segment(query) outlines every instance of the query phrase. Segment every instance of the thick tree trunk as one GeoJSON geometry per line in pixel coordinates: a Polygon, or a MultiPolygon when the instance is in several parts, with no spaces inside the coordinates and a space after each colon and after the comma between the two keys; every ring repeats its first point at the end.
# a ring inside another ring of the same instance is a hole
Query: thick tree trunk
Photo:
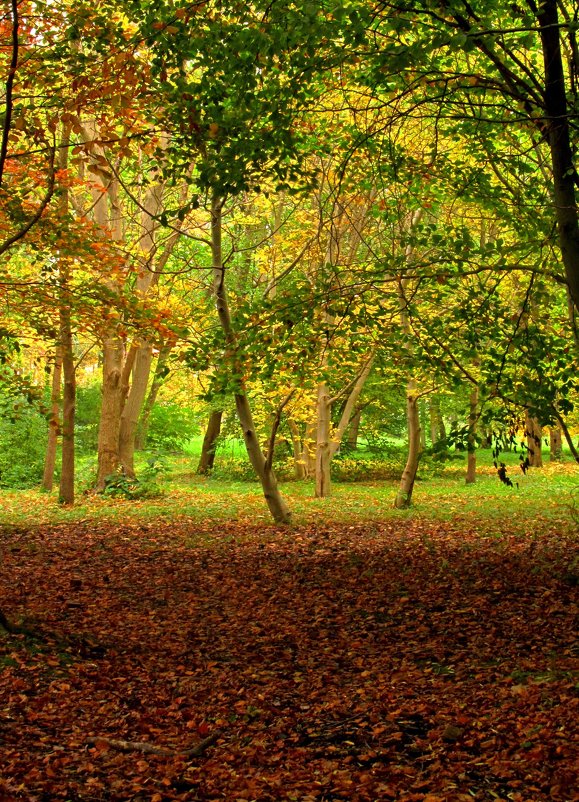
{"type": "Polygon", "coordinates": [[[204,438],[199,463],[197,469],[197,474],[204,475],[210,473],[213,468],[215,457],[217,440],[220,434],[223,410],[213,410],[211,413],[204,438]]]}
{"type": "Polygon", "coordinates": [[[570,295],[575,309],[576,316],[579,311],[579,219],[577,206],[576,187],[578,176],[575,166],[570,134],[569,113],[566,94],[565,77],[561,48],[561,31],[558,18],[557,0],[544,0],[540,4],[539,20],[544,63],[545,79],[544,101],[547,118],[547,133],[551,156],[553,175],[553,190],[560,248],[570,295]]]}
{"type": "Polygon", "coordinates": [[[394,506],[401,509],[410,507],[412,502],[412,495],[421,453],[421,431],[418,402],[415,382],[411,380],[408,384],[407,391],[406,408],[408,431],[408,452],[407,461],[402,475],[398,492],[395,499],[394,506]]]}
{"type": "Polygon", "coordinates": [[[562,460],[562,434],[560,426],[551,426],[549,431],[550,451],[550,462],[557,462],[562,460]]]}
{"type": "Polygon", "coordinates": [[[479,393],[478,386],[473,386],[470,394],[468,424],[467,449],[467,463],[466,484],[474,484],[476,480],[476,436],[478,417],[478,401],[479,393]]]}
{"type": "MultiPolygon", "coordinates": [[[[74,362],[72,325],[69,305],[63,303],[61,307],[60,320],[60,335],[62,351],[63,369],[63,401],[62,424],[62,459],[59,492],[59,499],[62,504],[74,504],[75,463],[75,420],[76,398],[76,367],[74,362]]],[[[68,283],[68,274],[64,280],[68,283]]]]}
{"type": "MultiPolygon", "coordinates": [[[[261,483],[266,502],[275,522],[287,524],[291,522],[291,514],[279,490],[271,462],[273,452],[267,460],[260,447],[254,424],[250,405],[243,384],[240,380],[238,391],[234,394],[237,413],[242,430],[245,444],[249,459],[261,483]]],[[[213,270],[213,287],[215,303],[220,323],[228,346],[235,352],[237,348],[237,339],[232,323],[225,284],[226,267],[223,263],[221,238],[222,234],[222,199],[214,194],[211,204],[211,239],[213,270]]]]}
{"type": "Polygon", "coordinates": [[[525,427],[525,433],[527,440],[528,455],[530,466],[539,468],[543,466],[542,457],[542,428],[536,418],[531,417],[527,410],[526,412],[525,427]]]}
{"type": "Polygon", "coordinates": [[[321,382],[318,387],[317,408],[316,457],[315,481],[315,496],[319,498],[331,496],[331,479],[330,466],[332,457],[330,440],[331,420],[331,401],[327,384],[321,382]]]}
{"type": "Polygon", "coordinates": [[[51,407],[48,431],[48,436],[43,475],[41,486],[42,490],[51,491],[53,487],[58,440],[61,429],[60,417],[61,405],[62,357],[62,348],[57,344],[55,351],[55,359],[52,373],[51,396],[51,407]]]}
{"type": "Polygon", "coordinates": [[[118,337],[113,336],[104,340],[103,349],[103,376],[102,399],[98,438],[98,464],[96,486],[97,493],[104,490],[107,478],[116,472],[120,466],[119,449],[119,438],[121,407],[122,400],[120,390],[124,351],[123,344],[118,337]]]}
{"type": "Polygon", "coordinates": [[[136,431],[140,413],[145,400],[152,359],[152,346],[148,343],[143,343],[137,348],[132,373],[132,380],[126,401],[122,410],[119,429],[119,459],[125,474],[130,477],[135,477],[134,463],[135,443],[136,431]]]}

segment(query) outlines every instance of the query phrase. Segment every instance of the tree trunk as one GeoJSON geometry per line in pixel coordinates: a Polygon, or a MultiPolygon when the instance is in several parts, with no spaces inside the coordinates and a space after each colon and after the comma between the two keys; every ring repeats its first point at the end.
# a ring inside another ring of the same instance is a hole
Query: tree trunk
{"type": "Polygon", "coordinates": [[[579,312],[579,220],[576,195],[576,183],[578,176],[575,168],[571,140],[565,82],[565,74],[561,50],[561,31],[558,18],[557,0],[544,0],[539,4],[540,10],[538,16],[543,54],[545,78],[544,100],[547,119],[547,132],[553,172],[553,191],[560,247],[568,288],[576,313],[579,312]]]}
{"type": "Polygon", "coordinates": [[[472,388],[470,395],[468,423],[467,450],[467,463],[466,484],[474,484],[476,480],[476,436],[478,417],[478,399],[479,393],[478,386],[474,385],[472,388]]]}
{"type": "Polygon", "coordinates": [[[436,396],[432,396],[429,403],[430,421],[430,426],[431,444],[433,446],[440,441],[446,439],[446,431],[444,421],[442,417],[440,405],[440,399],[436,396]]]}
{"type": "Polygon", "coordinates": [[[168,372],[167,365],[173,345],[172,343],[166,343],[162,347],[158,356],[152,382],[148,394],[141,410],[140,417],[137,426],[135,437],[135,451],[145,450],[146,445],[151,413],[160,389],[164,382],[168,372]]]}
{"type": "MultiPolygon", "coordinates": [[[[271,460],[273,453],[266,459],[260,447],[243,381],[239,379],[238,390],[234,393],[236,408],[249,459],[261,483],[265,499],[275,523],[291,523],[291,514],[279,490],[272,467],[271,460]]],[[[222,234],[222,208],[223,200],[214,194],[211,203],[211,239],[214,299],[220,323],[227,343],[236,359],[237,339],[233,326],[229,309],[225,284],[226,269],[223,263],[221,238],[222,234]]]]}
{"type": "Polygon", "coordinates": [[[309,478],[315,476],[316,464],[316,449],[317,423],[313,421],[306,425],[306,428],[303,442],[302,461],[304,466],[305,478],[309,478]]]}
{"type": "Polygon", "coordinates": [[[527,440],[528,456],[530,466],[539,468],[543,466],[542,457],[542,428],[536,418],[531,417],[528,411],[526,411],[525,428],[525,433],[527,440]]]}
{"type": "Polygon", "coordinates": [[[217,440],[220,434],[223,410],[213,410],[211,413],[204,438],[199,463],[197,469],[197,473],[201,475],[207,475],[213,468],[214,464],[217,440]]]}
{"type": "Polygon", "coordinates": [[[98,465],[96,487],[97,492],[104,490],[107,478],[116,472],[120,466],[119,449],[119,436],[122,399],[120,389],[124,350],[122,342],[115,335],[103,341],[103,376],[102,399],[98,438],[98,465]]]}
{"type": "Polygon", "coordinates": [[[50,492],[53,488],[58,439],[61,430],[60,419],[61,393],[62,369],[62,350],[59,344],[55,349],[55,358],[52,376],[51,395],[51,409],[48,430],[48,436],[43,475],[41,486],[42,490],[50,492]]]}
{"type": "Polygon", "coordinates": [[[121,415],[119,430],[119,459],[125,474],[130,477],[135,477],[134,463],[135,437],[139,417],[146,395],[152,360],[152,346],[145,342],[138,347],[132,369],[132,382],[121,415]]]}
{"type": "MultiPolygon", "coordinates": [[[[76,398],[76,368],[74,360],[72,324],[69,305],[65,302],[61,305],[60,316],[60,334],[63,364],[63,402],[62,425],[62,459],[59,492],[59,501],[63,504],[74,504],[75,463],[75,420],[76,398]]],[[[68,271],[63,277],[64,284],[68,284],[68,271]]]]}
{"type": "Polygon", "coordinates": [[[398,492],[394,503],[395,507],[400,509],[410,507],[412,502],[412,495],[421,453],[421,431],[418,402],[415,382],[410,379],[407,389],[406,407],[409,443],[407,461],[402,476],[398,492]]]}
{"type": "Polygon", "coordinates": [[[422,452],[426,449],[426,412],[424,402],[419,403],[419,413],[421,429],[420,440],[420,446],[422,452]]]}
{"type": "Polygon", "coordinates": [[[550,462],[557,462],[562,460],[562,434],[560,426],[551,426],[549,431],[550,449],[550,462]]]}
{"type": "Polygon", "coordinates": [[[355,412],[351,420],[348,431],[347,441],[347,445],[350,450],[356,450],[357,448],[362,414],[363,410],[362,408],[358,408],[355,412]]]}
{"type": "Polygon", "coordinates": [[[294,466],[295,479],[302,480],[307,478],[306,466],[304,458],[304,448],[303,450],[298,426],[292,419],[288,417],[287,420],[291,435],[294,466]]]}
{"type": "Polygon", "coordinates": [[[319,498],[331,496],[331,479],[330,466],[332,457],[330,443],[331,415],[331,402],[327,385],[324,381],[318,385],[316,443],[315,496],[319,498]]]}
{"type": "MultiPolygon", "coordinates": [[[[364,364],[353,382],[337,426],[332,433],[330,444],[330,460],[336,454],[341,444],[342,440],[355,412],[357,403],[372,369],[375,356],[371,353],[364,364]]],[[[330,400],[330,412],[332,402],[330,400]]]]}

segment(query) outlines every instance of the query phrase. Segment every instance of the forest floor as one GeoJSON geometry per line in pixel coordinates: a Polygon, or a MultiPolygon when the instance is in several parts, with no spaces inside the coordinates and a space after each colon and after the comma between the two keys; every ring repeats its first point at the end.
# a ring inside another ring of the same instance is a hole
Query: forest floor
{"type": "Polygon", "coordinates": [[[544,518],[526,535],[524,528],[457,515],[451,520],[398,519],[354,523],[313,523],[285,529],[259,523],[197,521],[183,517],[174,522],[93,520],[33,526],[4,526],[0,531],[0,609],[26,633],[0,632],[0,800],[147,800],[238,800],[471,802],[475,801],[568,802],[579,799],[579,538],[576,531],[544,518]]]}

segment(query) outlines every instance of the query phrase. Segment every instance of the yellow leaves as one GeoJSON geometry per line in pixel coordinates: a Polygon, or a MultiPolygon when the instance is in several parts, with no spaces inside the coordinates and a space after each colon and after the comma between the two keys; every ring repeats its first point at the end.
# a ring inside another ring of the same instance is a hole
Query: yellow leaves
{"type": "Polygon", "coordinates": [[[208,128],[209,137],[213,139],[217,138],[220,128],[218,124],[214,122],[211,122],[208,128]]]}

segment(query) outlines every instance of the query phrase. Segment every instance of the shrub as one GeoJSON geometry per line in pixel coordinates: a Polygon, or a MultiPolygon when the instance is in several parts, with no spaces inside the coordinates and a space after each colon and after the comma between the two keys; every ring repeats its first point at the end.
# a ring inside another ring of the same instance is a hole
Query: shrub
{"type": "Polygon", "coordinates": [[[47,440],[47,421],[35,407],[24,406],[12,420],[4,417],[0,418],[0,487],[22,488],[31,487],[38,484],[41,480],[43,472],[47,440]]]}
{"type": "Polygon", "coordinates": [[[199,423],[197,414],[191,409],[169,401],[154,404],[151,412],[147,437],[147,449],[161,452],[182,451],[190,439],[199,433],[199,423]]]}

